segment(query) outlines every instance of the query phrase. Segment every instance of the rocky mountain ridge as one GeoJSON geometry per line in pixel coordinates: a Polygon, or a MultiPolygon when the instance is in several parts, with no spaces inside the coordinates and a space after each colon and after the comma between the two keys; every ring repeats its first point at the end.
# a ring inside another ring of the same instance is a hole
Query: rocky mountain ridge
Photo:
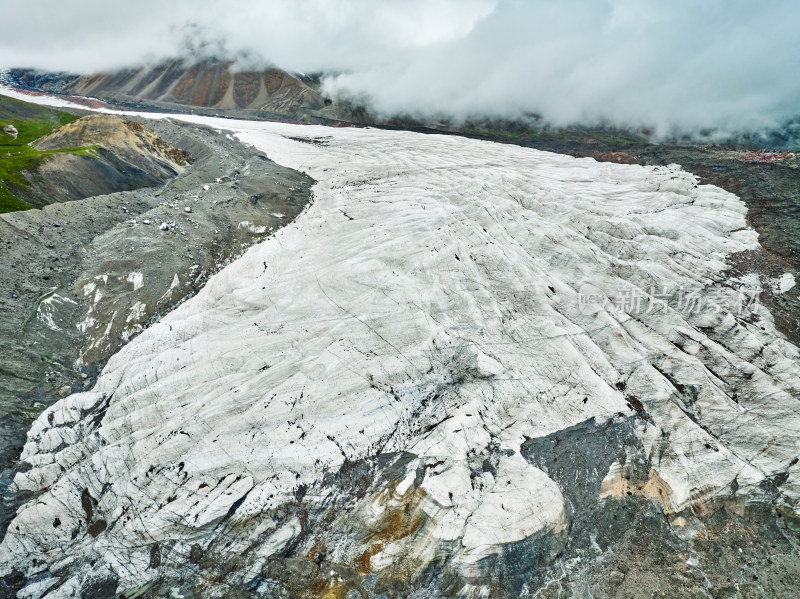
{"type": "Polygon", "coordinates": [[[0,123],[5,123],[5,132],[0,132],[0,212],[43,206],[54,203],[70,201],[107,193],[159,185],[181,173],[191,161],[191,155],[173,147],[140,124],[112,115],[92,115],[84,116],[43,108],[0,95],[0,123]]]}
{"type": "Polygon", "coordinates": [[[173,147],[138,123],[111,115],[90,115],[79,119],[34,142],[33,147],[40,150],[56,150],[74,147],[91,148],[88,152],[77,155],[70,153],[57,153],[37,168],[29,178],[30,186],[17,192],[34,206],[43,201],[51,203],[68,201],[142,187],[158,186],[182,173],[192,160],[190,153],[173,147]]]}
{"type": "Polygon", "coordinates": [[[254,71],[237,70],[234,61],[211,59],[192,61],[178,59],[153,66],[145,66],[89,75],[79,75],[64,73],[49,73],[26,69],[12,69],[4,75],[10,84],[24,88],[65,95],[92,97],[123,106],[165,110],[204,110],[211,114],[223,113],[238,117],[304,120],[355,120],[370,122],[364,111],[355,114],[348,105],[335,103],[321,94],[315,80],[294,75],[275,67],[254,71]]]}

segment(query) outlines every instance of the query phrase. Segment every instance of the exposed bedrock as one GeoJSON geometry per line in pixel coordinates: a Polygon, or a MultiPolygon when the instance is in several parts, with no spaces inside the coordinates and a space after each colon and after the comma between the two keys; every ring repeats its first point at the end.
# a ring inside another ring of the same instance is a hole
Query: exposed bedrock
{"type": "Polygon", "coordinates": [[[13,84],[20,87],[60,94],[97,98],[119,105],[173,112],[187,110],[208,114],[222,113],[240,118],[264,118],[309,120],[318,122],[342,120],[364,122],[373,121],[363,108],[354,107],[347,101],[333,101],[320,93],[319,79],[291,73],[273,67],[255,71],[242,71],[231,61],[208,59],[199,61],[171,60],[161,64],[88,75],[44,72],[26,69],[13,69],[5,74],[13,84]]]}

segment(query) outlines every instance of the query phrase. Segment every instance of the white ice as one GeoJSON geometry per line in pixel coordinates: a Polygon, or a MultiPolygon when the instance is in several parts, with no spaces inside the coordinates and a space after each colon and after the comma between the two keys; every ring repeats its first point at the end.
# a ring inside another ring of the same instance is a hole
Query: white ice
{"type": "MultiPolygon", "coordinates": [[[[209,280],[204,290],[134,339],[110,360],[93,391],[69,396],[44,412],[33,426],[22,457],[34,466],[16,477],[16,485],[42,494],[19,510],[0,549],[0,562],[35,569],[68,558],[97,559],[122,577],[121,588],[147,579],[149,547],[156,541],[207,542],[234,502],[247,495],[234,517],[258,514],[291,499],[301,483],[312,487],[343,464],[383,452],[408,451],[429,467],[421,484],[422,507],[429,516],[427,545],[386,549],[426,556],[437,542],[460,538],[463,564],[538,531],[561,531],[566,518],[558,485],[519,456],[522,442],[587,420],[634,414],[630,395],[642,402],[649,418],[636,430],[668,492],[662,508],[676,511],[725,491],[736,478],[740,494],[751,493],[766,476],[785,471],[798,450],[800,372],[797,350],[777,333],[763,307],[758,322],[712,309],[580,312],[578,290],[587,282],[611,297],[625,289],[705,288],[732,299],[737,290],[721,278],[728,254],[757,247],[757,234],[746,226],[743,201],[678,169],[609,164],[452,136],[194,118],[232,132],[276,161],[316,178],[313,204],[295,220],[209,280]],[[96,510],[115,526],[97,537],[69,534],[84,519],[80,493],[85,487],[100,501],[96,510]],[[496,473],[471,477],[474,462],[493,448],[505,451],[496,473]],[[697,389],[693,406],[682,404],[672,380],[697,389]],[[99,428],[94,416],[108,402],[99,428]]],[[[278,552],[290,537],[285,526],[267,547],[278,552]]],[[[800,489],[790,481],[782,501],[795,502],[800,489]]],[[[405,501],[411,479],[406,478],[399,501],[405,501]]]]}

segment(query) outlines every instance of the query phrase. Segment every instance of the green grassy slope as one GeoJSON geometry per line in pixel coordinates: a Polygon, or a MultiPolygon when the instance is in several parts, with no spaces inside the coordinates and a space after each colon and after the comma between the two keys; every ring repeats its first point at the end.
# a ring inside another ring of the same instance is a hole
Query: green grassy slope
{"type": "Polygon", "coordinates": [[[31,185],[22,174],[22,171],[32,171],[52,154],[59,152],[84,153],[90,148],[72,148],[44,151],[37,150],[27,144],[50,133],[57,128],[79,118],[72,114],[6,97],[0,95],[0,129],[6,125],[12,125],[20,132],[15,140],[11,135],[0,132],[0,213],[31,208],[31,206],[16,196],[13,190],[31,185]]]}

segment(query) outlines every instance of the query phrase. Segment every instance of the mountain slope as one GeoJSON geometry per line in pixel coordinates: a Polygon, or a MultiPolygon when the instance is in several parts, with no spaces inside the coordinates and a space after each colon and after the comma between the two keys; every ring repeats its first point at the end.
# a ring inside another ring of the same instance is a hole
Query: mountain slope
{"type": "Polygon", "coordinates": [[[6,97],[0,95],[0,213],[31,208],[31,205],[20,198],[20,188],[28,186],[29,182],[22,173],[33,170],[56,152],[44,152],[33,149],[28,144],[38,138],[48,134],[60,126],[79,118],[69,113],[6,97]]]}
{"type": "MultiPolygon", "coordinates": [[[[23,457],[30,466],[14,483],[38,496],[20,510],[0,548],[4,574],[30,577],[26,597],[65,597],[96,591],[147,590],[147,583],[188,595],[210,596],[241,588],[245,596],[409,596],[518,597],[546,587],[546,568],[588,528],[584,559],[604,560],[609,526],[624,536],[635,522],[633,552],[657,532],[678,546],[659,545],[669,556],[665,590],[700,597],[705,572],[692,574],[693,548],[709,539],[702,516],[763,503],[797,519],[800,352],[777,333],[769,313],[756,303],[743,303],[742,292],[770,281],[730,279],[730,256],[759,247],[741,199],[679,170],[602,163],[461,138],[393,132],[228,122],[244,140],[317,179],[314,204],[292,224],[211,279],[203,291],[137,338],[110,360],[93,391],[73,395],[44,412],[31,429],[23,457]]],[[[645,575],[632,559],[616,584],[645,575]]]]}
{"type": "Polygon", "coordinates": [[[43,107],[0,95],[0,212],[20,210],[125,190],[158,185],[180,173],[191,161],[189,154],[171,146],[137,123],[110,115],[92,115],[81,118],[72,114],[43,107]],[[3,131],[1,127],[9,127],[13,134],[3,131]]]}
{"type": "Polygon", "coordinates": [[[90,115],[64,126],[31,144],[36,150],[53,153],[50,158],[38,166],[28,179],[29,185],[17,192],[33,205],[67,201],[115,192],[159,185],[181,173],[193,161],[189,154],[170,145],[140,124],[112,115],[90,115]],[[79,152],[64,151],[70,148],[82,148],[79,152]]]}
{"type": "Polygon", "coordinates": [[[88,96],[125,104],[145,105],[165,109],[196,107],[241,114],[297,118],[331,113],[331,118],[335,118],[334,108],[325,109],[329,102],[309,83],[280,69],[270,68],[259,71],[234,71],[232,61],[207,60],[194,63],[175,60],[152,67],[141,67],[113,72],[81,76],[77,75],[49,73],[20,69],[12,70],[8,75],[14,83],[23,87],[61,94],[88,96]]]}

